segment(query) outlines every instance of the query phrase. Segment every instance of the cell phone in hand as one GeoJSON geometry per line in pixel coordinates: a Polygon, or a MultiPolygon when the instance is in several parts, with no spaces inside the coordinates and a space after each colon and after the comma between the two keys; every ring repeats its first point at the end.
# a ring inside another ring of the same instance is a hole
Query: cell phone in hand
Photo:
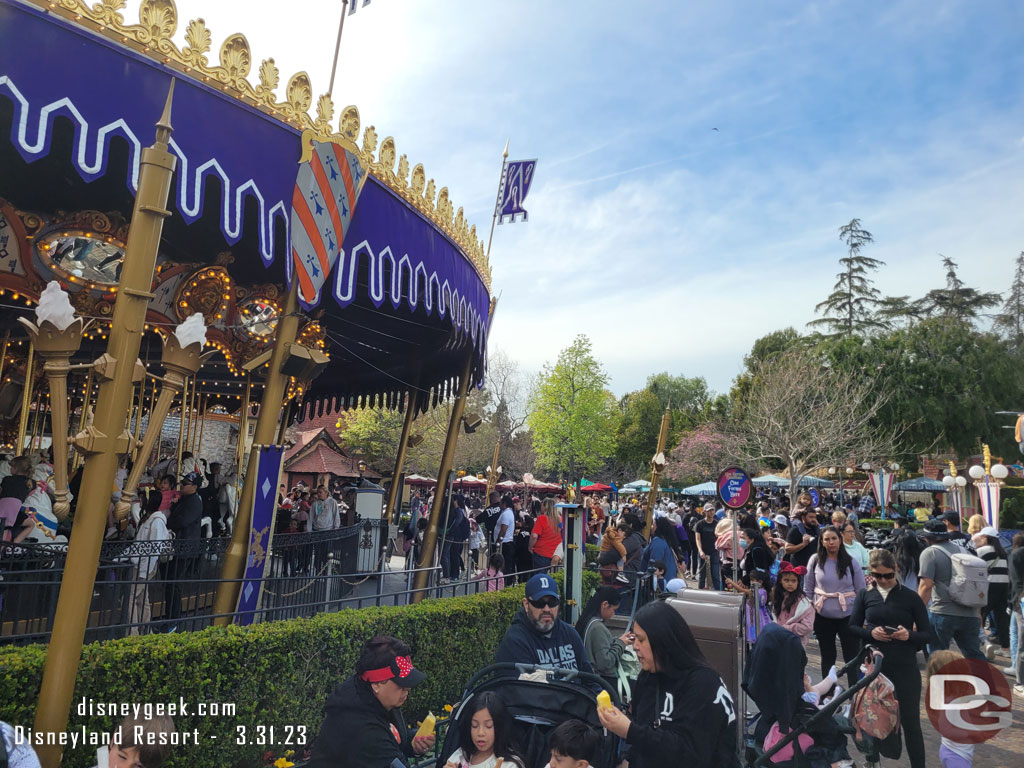
{"type": "Polygon", "coordinates": [[[899,627],[884,626],[883,629],[884,632],[890,635],[897,633],[899,631],[899,627]]]}

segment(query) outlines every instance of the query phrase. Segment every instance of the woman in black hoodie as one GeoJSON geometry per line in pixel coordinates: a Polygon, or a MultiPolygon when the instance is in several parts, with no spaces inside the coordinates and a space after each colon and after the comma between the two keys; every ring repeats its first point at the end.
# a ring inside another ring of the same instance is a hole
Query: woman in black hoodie
{"type": "Polygon", "coordinates": [[[637,682],[633,703],[632,718],[615,708],[597,708],[603,726],[630,744],[629,768],[654,768],[684,766],[688,768],[739,768],[736,741],[736,712],[732,698],[720,676],[707,664],[684,618],[665,602],[655,602],[647,605],[637,613],[634,623],[634,648],[643,670],[637,682]]]}
{"type": "Polygon", "coordinates": [[[379,634],[366,642],[355,668],[355,674],[336,687],[325,705],[325,717],[312,751],[310,768],[391,768],[396,765],[407,766],[409,757],[421,755],[434,745],[434,736],[413,739],[400,711],[408,696],[409,689],[424,681],[426,675],[412,666],[409,646],[396,638],[379,634]]]}

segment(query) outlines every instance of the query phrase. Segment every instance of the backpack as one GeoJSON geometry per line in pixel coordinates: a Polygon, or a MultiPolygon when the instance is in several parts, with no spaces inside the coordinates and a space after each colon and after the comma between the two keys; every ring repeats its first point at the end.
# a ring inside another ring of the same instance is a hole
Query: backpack
{"type": "MultiPolygon", "coordinates": [[[[627,705],[631,701],[633,688],[641,670],[641,665],[635,652],[632,648],[627,646],[620,657],[616,668],[617,690],[623,705],[627,705]]],[[[595,621],[600,622],[600,618],[595,617],[588,624],[584,632],[584,644],[591,628],[595,621]]]]}
{"type": "Polygon", "coordinates": [[[951,576],[948,589],[951,601],[960,606],[970,608],[982,608],[986,606],[988,601],[988,564],[979,557],[964,552],[952,554],[941,548],[936,547],[951,559],[951,576]]]}
{"type": "Polygon", "coordinates": [[[879,674],[867,687],[857,692],[852,699],[851,720],[856,730],[856,740],[862,740],[865,734],[877,739],[884,739],[896,731],[900,726],[899,707],[892,682],[884,674],[879,674]]]}

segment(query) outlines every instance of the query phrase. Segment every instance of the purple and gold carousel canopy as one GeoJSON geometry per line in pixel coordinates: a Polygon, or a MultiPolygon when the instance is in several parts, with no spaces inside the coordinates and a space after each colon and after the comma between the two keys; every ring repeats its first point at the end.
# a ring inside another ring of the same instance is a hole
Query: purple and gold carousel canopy
{"type": "MultiPolygon", "coordinates": [[[[134,197],[142,148],[150,143],[172,76],[178,79],[174,94],[171,151],[179,158],[171,206],[187,224],[216,217],[224,243],[233,245],[255,227],[254,243],[264,266],[291,279],[290,259],[286,258],[291,200],[301,150],[303,129],[330,140],[333,103],[320,96],[315,120],[308,113],[313,93],[307,76],[300,72],[289,81],[284,102],[273,94],[279,77],[270,59],[259,67],[260,85],[249,84],[248,44],[240,34],[229,37],[220,50],[220,67],[206,63],[211,37],[200,19],[189,23],[185,47],[179,50],[170,38],[177,26],[175,5],[168,0],[143,0],[140,25],[127,25],[114,9],[92,8],[80,0],[60,0],[52,5],[65,16],[18,0],[0,0],[0,101],[7,100],[12,111],[10,143],[29,165],[50,155],[57,123],[69,120],[73,133],[70,164],[86,184],[125,167],[111,162],[112,148],[129,154],[124,183],[134,197]]],[[[419,164],[411,170],[404,154],[397,162],[393,139],[386,137],[376,158],[377,134],[369,125],[358,158],[369,174],[341,248],[341,254],[321,296],[330,290],[337,308],[327,307],[329,318],[356,302],[393,315],[423,313],[448,320],[453,335],[447,349],[473,344],[478,358],[473,379],[481,381],[488,318],[490,271],[475,231],[448,199],[447,188],[437,192],[419,164]]],[[[360,128],[358,110],[343,109],[335,136],[354,147],[360,128]]]]}

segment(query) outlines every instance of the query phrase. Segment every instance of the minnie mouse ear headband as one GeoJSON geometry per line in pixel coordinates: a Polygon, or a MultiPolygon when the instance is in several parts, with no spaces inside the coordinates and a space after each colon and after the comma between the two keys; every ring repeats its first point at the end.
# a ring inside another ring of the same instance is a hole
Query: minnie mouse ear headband
{"type": "Polygon", "coordinates": [[[383,682],[392,678],[398,686],[405,688],[412,688],[423,682],[427,678],[423,672],[414,668],[410,656],[396,656],[388,666],[363,672],[360,676],[363,681],[371,683],[376,682],[383,682]]]}
{"type": "Polygon", "coordinates": [[[792,573],[800,577],[804,576],[808,570],[803,566],[794,566],[789,562],[783,562],[780,568],[779,573],[780,576],[786,573],[792,573]]]}

